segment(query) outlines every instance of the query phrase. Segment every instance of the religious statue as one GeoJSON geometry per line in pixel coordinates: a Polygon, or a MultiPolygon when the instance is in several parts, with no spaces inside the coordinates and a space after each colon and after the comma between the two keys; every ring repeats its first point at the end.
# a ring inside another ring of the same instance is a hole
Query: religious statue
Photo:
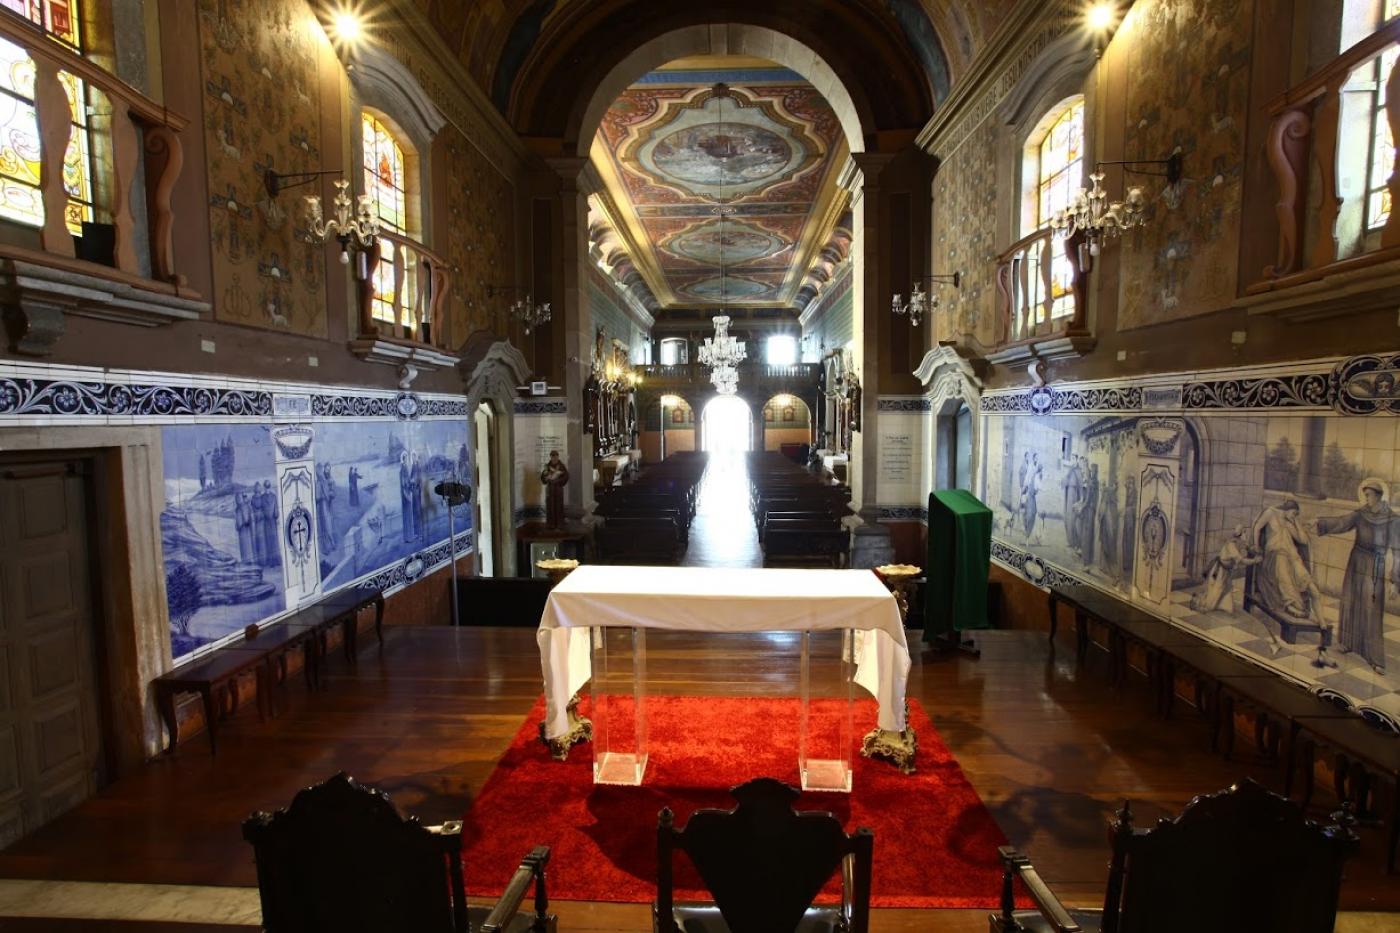
{"type": "Polygon", "coordinates": [[[560,458],[557,450],[552,450],[548,461],[540,474],[540,480],[546,491],[546,522],[549,529],[563,528],[564,520],[564,489],[569,480],[569,472],[560,458]]]}

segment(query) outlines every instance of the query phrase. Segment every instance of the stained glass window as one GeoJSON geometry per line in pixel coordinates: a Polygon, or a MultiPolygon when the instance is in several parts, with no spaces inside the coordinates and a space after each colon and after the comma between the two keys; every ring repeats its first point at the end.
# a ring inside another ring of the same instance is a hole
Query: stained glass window
{"type": "MultiPolygon", "coordinates": [[[[403,148],[387,125],[369,112],[362,112],[362,143],[365,193],[369,195],[373,208],[382,228],[407,236],[408,222],[406,184],[406,162],[403,148]]],[[[394,282],[393,259],[398,245],[382,240],[380,246],[381,258],[374,274],[373,316],[377,319],[404,325],[407,332],[412,326],[411,313],[413,289],[416,283],[412,268],[405,268],[405,282],[400,304],[405,306],[402,316],[394,307],[394,282]]]]}
{"type": "MultiPolygon", "coordinates": [[[[22,47],[0,39],[0,217],[35,227],[44,224],[44,211],[39,189],[41,163],[38,127],[34,101],[35,67],[22,47]]],[[[87,111],[88,94],[82,81],[67,72],[58,74],[65,90],[74,121],[64,161],[63,181],[70,198],[65,214],[66,225],[75,234],[81,234],[81,222],[93,219],[92,152],[87,111]]],[[[77,0],[0,0],[0,6],[26,17],[45,30],[52,39],[81,53],[80,14],[77,0]]]]}
{"type": "MultiPolygon", "coordinates": [[[[1044,230],[1056,213],[1068,207],[1083,183],[1084,102],[1081,97],[1061,106],[1037,147],[1038,163],[1034,228],[1044,230]]],[[[1054,319],[1071,315],[1074,311],[1072,292],[1073,269],[1057,242],[1051,262],[1051,304],[1050,317],[1054,319]]],[[[1044,295],[1036,295],[1036,307],[1043,303],[1044,295]]],[[[1037,291],[1041,288],[1037,275],[1037,291]]]]}
{"type": "MultiPolygon", "coordinates": [[[[1368,84],[1371,90],[1370,137],[1367,174],[1366,219],[1367,230],[1381,229],[1387,223],[1391,210],[1391,198],[1388,183],[1395,165],[1396,149],[1385,108],[1386,104],[1385,86],[1400,54],[1400,48],[1392,46],[1368,66],[1372,71],[1368,84]]],[[[1400,14],[1400,0],[1386,0],[1380,12],[1377,28],[1400,14]]]]}

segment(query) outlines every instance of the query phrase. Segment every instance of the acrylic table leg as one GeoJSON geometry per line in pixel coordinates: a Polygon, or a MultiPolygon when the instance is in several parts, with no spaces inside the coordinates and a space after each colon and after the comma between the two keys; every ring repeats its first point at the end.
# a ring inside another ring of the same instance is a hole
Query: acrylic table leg
{"type": "Polygon", "coordinates": [[[1386,860],[1387,874],[1394,874],[1397,855],[1397,845],[1400,841],[1400,780],[1393,780],[1391,789],[1392,801],[1387,837],[1386,860]]]}
{"type": "Polygon", "coordinates": [[[169,747],[164,751],[168,754],[173,754],[176,747],[178,735],[178,725],[176,715],[175,695],[174,690],[163,686],[158,686],[156,692],[156,699],[159,712],[169,735],[169,747]]]}
{"type": "Polygon", "coordinates": [[[1310,803],[1315,784],[1315,767],[1316,745],[1312,740],[1305,738],[1301,744],[1302,756],[1302,787],[1300,801],[1301,806],[1305,811],[1310,803]]]}
{"type": "Polygon", "coordinates": [[[1297,746],[1300,727],[1296,721],[1291,721],[1288,736],[1285,746],[1284,759],[1284,796],[1291,799],[1294,778],[1296,767],[1297,746]]]}
{"type": "Polygon", "coordinates": [[[206,722],[205,723],[210,745],[211,756],[216,754],[217,711],[213,696],[212,685],[204,684],[199,688],[206,722]]]}

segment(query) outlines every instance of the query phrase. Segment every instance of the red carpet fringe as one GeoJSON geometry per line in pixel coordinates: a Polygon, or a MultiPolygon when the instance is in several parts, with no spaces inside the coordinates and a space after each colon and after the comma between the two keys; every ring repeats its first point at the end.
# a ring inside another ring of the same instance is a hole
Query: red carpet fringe
{"type": "MultiPolygon", "coordinates": [[[[797,786],[798,700],[790,698],[654,697],[647,699],[651,760],[642,787],[596,786],[591,782],[592,746],[576,746],[567,762],[554,762],[536,736],[545,705],[541,697],[464,819],[466,885],[471,895],[498,896],[524,853],[539,843],[552,847],[547,884],[551,899],[650,903],[654,896],[656,819],[663,806],[673,808],[679,827],[697,807],[734,807],[727,789],[756,776],[772,776],[797,786]]],[[[910,700],[910,721],[918,732],[918,772],[907,776],[888,764],[854,756],[853,794],[806,793],[797,808],[835,812],[849,831],[864,825],[874,831],[873,905],[879,907],[996,907],[1001,884],[996,849],[1007,842],[920,705],[910,700]]],[[[708,900],[685,856],[677,856],[677,893],[679,898],[708,900]]],[[[861,700],[856,705],[853,747],[877,719],[874,700],[861,700]]],[[[840,890],[835,877],[826,892],[834,897],[840,890]]]]}

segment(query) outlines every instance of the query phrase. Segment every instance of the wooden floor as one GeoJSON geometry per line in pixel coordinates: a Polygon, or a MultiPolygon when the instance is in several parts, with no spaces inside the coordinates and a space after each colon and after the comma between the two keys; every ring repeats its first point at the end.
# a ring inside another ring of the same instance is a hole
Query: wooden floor
{"type": "MultiPolygon", "coordinates": [[[[287,712],[265,724],[246,708],[220,732],[220,754],[213,760],[201,738],[102,791],[95,799],[0,854],[0,877],[250,886],[256,883],[249,851],[238,829],[248,812],[285,805],[297,789],[341,769],[389,791],[404,809],[431,822],[461,817],[539,694],[539,660],[532,630],[398,627],[387,630],[385,647],[367,646],[357,669],[340,660],[329,669],[327,689],[311,695],[294,682],[287,712]]],[[[1248,773],[1277,787],[1276,771],[1248,757],[1231,764],[1208,752],[1204,724],[1187,708],[1165,725],[1151,717],[1141,683],[1117,693],[1104,685],[1098,657],[1077,672],[1068,651],[1053,655],[1038,632],[985,633],[982,657],[916,658],[908,693],[921,701],[1009,839],[1031,855],[1055,889],[1073,903],[1092,904],[1101,897],[1106,858],[1105,822],[1122,798],[1132,799],[1141,826],[1177,810],[1195,793],[1217,789],[1248,773]]],[[[648,642],[652,672],[662,690],[700,694],[787,688],[795,647],[779,636],[658,633],[648,642]]],[[[1368,829],[1343,889],[1343,907],[1355,910],[1400,910],[1400,880],[1382,876],[1377,829],[1368,829]]],[[[645,906],[559,903],[562,926],[572,930],[641,930],[649,926],[645,906]]],[[[985,911],[880,911],[877,928],[888,930],[985,930],[985,911]]]]}

